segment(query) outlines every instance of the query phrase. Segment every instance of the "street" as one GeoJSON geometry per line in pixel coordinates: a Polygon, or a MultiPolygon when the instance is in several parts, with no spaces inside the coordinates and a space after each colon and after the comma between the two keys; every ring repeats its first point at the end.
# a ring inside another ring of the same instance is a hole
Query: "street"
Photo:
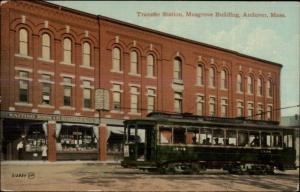
{"type": "Polygon", "coordinates": [[[123,169],[119,164],[92,162],[57,162],[53,163],[47,162],[27,163],[25,162],[17,163],[1,162],[1,191],[93,191],[296,191],[299,177],[299,170],[282,172],[276,171],[276,175],[233,175],[221,170],[210,170],[200,175],[162,175],[155,173],[149,173],[133,169],[123,169]]]}

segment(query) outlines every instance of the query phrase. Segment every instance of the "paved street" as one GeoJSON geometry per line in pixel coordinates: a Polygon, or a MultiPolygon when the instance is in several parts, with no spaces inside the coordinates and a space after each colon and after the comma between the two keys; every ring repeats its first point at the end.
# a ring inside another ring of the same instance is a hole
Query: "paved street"
{"type": "Polygon", "coordinates": [[[1,190],[4,191],[95,191],[295,191],[298,184],[299,175],[299,171],[276,172],[276,175],[269,176],[247,175],[233,175],[220,170],[210,170],[203,174],[199,175],[161,175],[153,173],[143,173],[142,171],[130,169],[125,169],[116,164],[95,162],[58,162],[54,163],[44,162],[1,162],[1,190]]]}

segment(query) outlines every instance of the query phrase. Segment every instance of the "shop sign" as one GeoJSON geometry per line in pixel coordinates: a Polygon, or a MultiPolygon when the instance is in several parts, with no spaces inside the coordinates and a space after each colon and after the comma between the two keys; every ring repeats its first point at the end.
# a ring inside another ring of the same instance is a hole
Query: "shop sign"
{"type": "Polygon", "coordinates": [[[109,110],[109,91],[105,89],[96,89],[95,94],[95,109],[98,110],[109,110]]]}
{"type": "Polygon", "coordinates": [[[39,114],[29,113],[13,112],[9,112],[1,111],[1,118],[18,119],[34,120],[47,121],[54,121],[71,122],[91,124],[97,124],[99,123],[99,119],[97,118],[89,117],[85,117],[67,116],[53,115],[39,114]]]}

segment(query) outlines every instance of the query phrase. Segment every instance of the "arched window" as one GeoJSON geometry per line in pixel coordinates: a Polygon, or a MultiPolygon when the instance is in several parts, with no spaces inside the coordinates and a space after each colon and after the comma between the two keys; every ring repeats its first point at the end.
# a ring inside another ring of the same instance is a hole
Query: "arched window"
{"type": "Polygon", "coordinates": [[[263,82],[261,78],[258,78],[257,83],[257,94],[258,96],[262,96],[263,94],[263,82]]]}
{"type": "Polygon", "coordinates": [[[131,51],[130,56],[131,63],[130,68],[130,72],[133,74],[138,74],[138,55],[136,51],[131,51]]]}
{"type": "Polygon", "coordinates": [[[204,84],[203,79],[203,66],[199,64],[197,67],[197,85],[203,85],[204,84]]]}
{"type": "Polygon", "coordinates": [[[91,47],[89,43],[88,42],[84,42],[83,45],[82,53],[83,61],[83,65],[86,66],[90,66],[91,60],[91,47]]]}
{"type": "Polygon", "coordinates": [[[272,85],[273,87],[272,82],[273,81],[269,80],[267,82],[267,96],[272,97],[273,95],[273,90],[272,87],[273,89],[272,85]]]}
{"type": "Polygon", "coordinates": [[[150,55],[147,56],[147,76],[152,77],[154,76],[154,56],[150,54],[150,55]]]}
{"type": "Polygon", "coordinates": [[[50,38],[49,34],[45,33],[43,34],[42,35],[42,58],[45,59],[50,60],[50,56],[51,58],[50,54],[51,48],[50,50],[51,46],[50,38]]]}
{"type": "Polygon", "coordinates": [[[23,28],[19,30],[19,54],[27,56],[28,54],[28,31],[25,29],[23,28]]]}
{"type": "Polygon", "coordinates": [[[215,87],[215,70],[212,66],[209,70],[209,86],[211,87],[215,87]]]}
{"type": "Polygon", "coordinates": [[[115,47],[114,49],[113,47],[112,60],[112,65],[113,63],[112,67],[113,71],[121,71],[121,53],[120,49],[115,47]]]}
{"type": "Polygon", "coordinates": [[[253,78],[250,76],[248,76],[247,79],[247,88],[248,94],[253,94],[253,78]]]}
{"type": "Polygon", "coordinates": [[[176,57],[174,60],[173,67],[173,75],[174,79],[178,79],[181,80],[182,78],[182,62],[180,58],[176,57]]]}
{"type": "Polygon", "coordinates": [[[237,76],[237,92],[243,92],[243,85],[242,76],[243,75],[239,74],[237,76]]]}
{"type": "Polygon", "coordinates": [[[64,63],[68,63],[71,64],[72,58],[71,59],[72,55],[72,43],[71,39],[67,38],[64,38],[63,45],[64,51],[63,55],[64,63]]]}
{"type": "Polygon", "coordinates": [[[221,89],[228,89],[228,81],[227,72],[224,70],[222,70],[221,73],[221,89]]]}

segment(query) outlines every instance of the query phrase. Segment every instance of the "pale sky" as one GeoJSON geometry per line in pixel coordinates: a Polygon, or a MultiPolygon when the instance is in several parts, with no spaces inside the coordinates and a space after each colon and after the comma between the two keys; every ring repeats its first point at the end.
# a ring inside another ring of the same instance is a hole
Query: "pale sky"
{"type": "MultiPolygon", "coordinates": [[[[283,66],[281,76],[281,107],[299,105],[299,99],[300,33],[300,3],[296,2],[194,2],[181,1],[168,2],[164,1],[160,2],[150,1],[91,1],[51,1],[51,3],[57,4],[97,15],[105,16],[160,31],[205,43],[237,51],[252,56],[282,64],[283,66]],[[152,17],[138,16],[137,12],[157,12],[162,14],[164,12],[181,12],[185,15],[186,11],[197,13],[213,13],[214,17],[164,17],[166,16],[152,17]],[[241,17],[216,17],[216,12],[239,13],[241,17]],[[242,17],[243,13],[254,13],[267,14],[269,17],[242,17]],[[280,13],[285,15],[285,17],[270,17],[272,12],[280,13]]],[[[282,116],[293,115],[299,112],[299,108],[291,108],[280,111],[282,116]]]]}

